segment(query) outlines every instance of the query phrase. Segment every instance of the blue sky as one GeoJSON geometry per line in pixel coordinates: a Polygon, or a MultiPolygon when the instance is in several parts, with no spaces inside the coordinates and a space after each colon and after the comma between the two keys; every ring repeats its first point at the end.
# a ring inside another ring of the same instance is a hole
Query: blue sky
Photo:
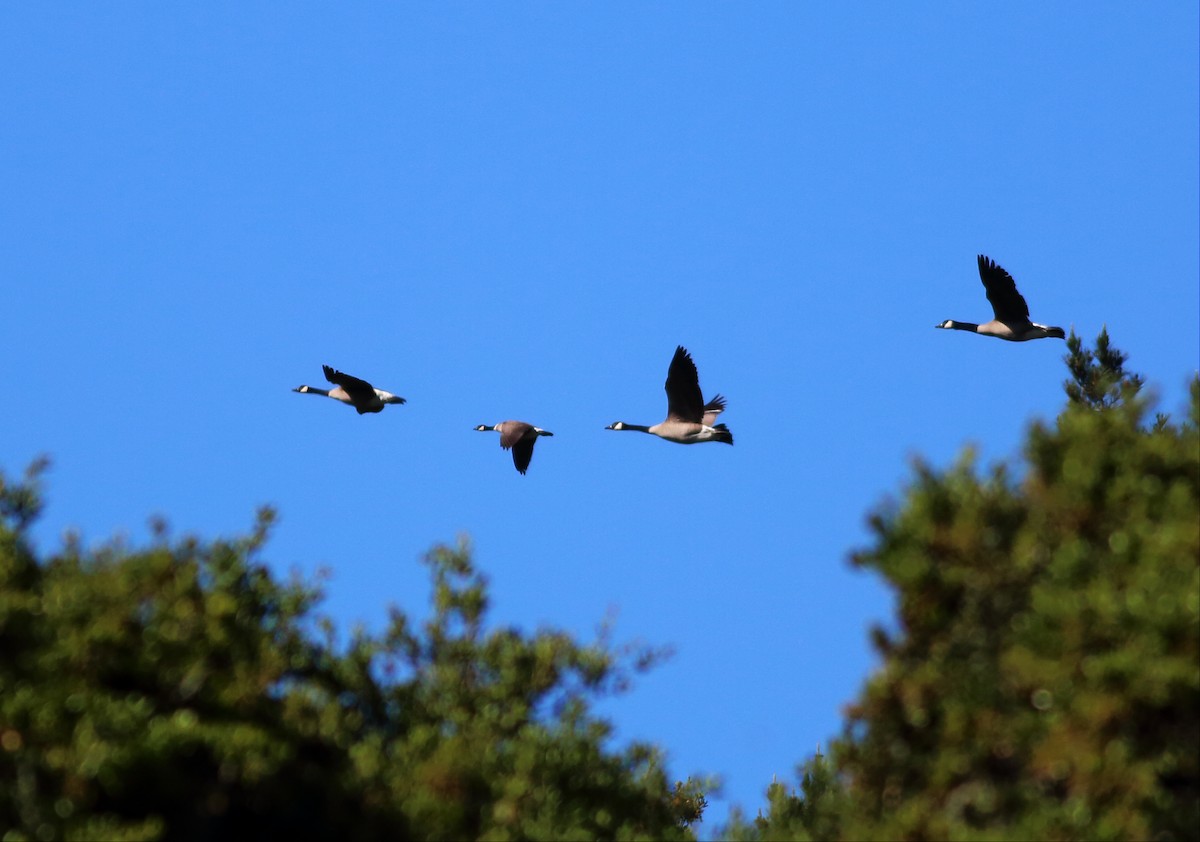
{"type": "Polygon", "coordinates": [[[278,506],[282,520],[265,555],[277,571],[332,569],[327,609],[341,624],[381,625],[389,602],[423,617],[429,598],[422,553],[465,532],[494,587],[494,624],[563,627],[585,637],[613,610],[618,638],[675,646],[676,656],[604,709],[621,740],[648,739],[667,749],[671,775],[720,774],[726,783],[708,818],[722,820],[731,802],[756,810],[762,789],[838,731],[843,711],[875,664],[866,631],[891,614],[889,591],[845,562],[866,541],[865,514],[900,491],[915,453],[943,465],[970,442],[986,461],[1013,455],[1028,424],[1062,407],[1062,341],[1013,344],[932,328],[943,319],[990,319],[974,256],[986,252],[1013,274],[1037,321],[1074,328],[1090,341],[1103,325],[1175,410],[1200,349],[1197,8],[1194,3],[1018,3],[994,4],[857,3],[457,4],[8,4],[0,14],[0,276],[7,388],[0,402],[0,467],[13,474],[42,452],[54,459],[38,543],[51,551],[67,527],[98,543],[117,533],[143,542],[149,515],[165,514],[177,534],[228,535],[245,531],[258,504],[278,506]],[[602,429],[614,420],[653,424],[666,414],[662,382],[677,343],[692,350],[705,394],[725,393],[736,446],[685,446],[602,429]],[[375,417],[290,390],[303,382],[320,387],[325,362],[409,399],[375,417]],[[477,425],[512,418],[547,427],[526,477],[477,425]]]}

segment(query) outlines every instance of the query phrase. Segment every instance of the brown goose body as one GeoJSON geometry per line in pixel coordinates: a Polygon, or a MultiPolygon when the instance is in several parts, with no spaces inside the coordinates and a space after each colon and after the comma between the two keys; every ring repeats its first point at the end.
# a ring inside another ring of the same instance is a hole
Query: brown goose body
{"type": "Polygon", "coordinates": [[[1021,342],[1044,338],[1065,338],[1065,332],[1061,327],[1047,326],[1030,321],[1028,304],[1016,288],[1015,282],[1009,273],[985,255],[978,255],[977,259],[980,277],[994,312],[994,320],[981,324],[946,320],[934,327],[945,329],[963,330],[1014,342],[1021,342]]]}
{"type": "Polygon", "coordinates": [[[407,399],[383,390],[377,389],[366,381],[338,371],[327,365],[322,365],[323,371],[328,382],[335,384],[335,388],[326,390],[304,385],[296,387],[293,391],[305,394],[315,394],[325,396],[354,407],[359,414],[380,412],[387,404],[405,404],[407,399]]]}
{"type": "Polygon", "coordinates": [[[604,429],[621,431],[628,430],[648,433],[676,443],[689,444],[711,441],[733,444],[733,435],[724,424],[714,424],[715,419],[726,408],[725,398],[719,394],[705,404],[699,384],[697,369],[688,351],[682,346],[677,346],[664,386],[668,400],[668,412],[665,420],[652,426],[636,425],[618,420],[604,429]]]}
{"type": "Polygon", "coordinates": [[[482,424],[475,427],[475,431],[495,431],[500,433],[500,445],[505,450],[511,449],[515,469],[524,476],[530,463],[537,438],[541,436],[553,436],[553,433],[522,421],[508,420],[495,425],[482,424]]]}

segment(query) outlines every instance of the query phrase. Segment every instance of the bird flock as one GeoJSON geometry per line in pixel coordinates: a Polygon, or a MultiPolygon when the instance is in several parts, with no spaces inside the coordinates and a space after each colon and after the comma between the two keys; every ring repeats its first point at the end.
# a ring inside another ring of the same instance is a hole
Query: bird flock
{"type": "MultiPolygon", "coordinates": [[[[726,399],[718,394],[705,403],[700,386],[697,368],[688,351],[681,345],[675,349],[664,386],[668,405],[666,418],[657,424],[646,426],[617,421],[607,426],[606,430],[644,432],[681,445],[710,442],[733,444],[733,434],[724,423],[713,423],[726,407],[726,399]]],[[[1044,338],[1066,338],[1063,328],[1035,323],[1030,320],[1028,306],[1009,273],[982,253],[977,258],[979,274],[995,317],[990,321],[980,324],[946,319],[935,328],[968,331],[1013,342],[1021,342],[1044,338]]],[[[322,389],[306,385],[295,387],[294,392],[322,395],[354,407],[358,414],[379,413],[388,404],[404,404],[407,399],[375,387],[366,381],[323,365],[323,373],[333,389],[322,389]]],[[[537,438],[555,434],[524,421],[507,420],[493,425],[479,424],[474,431],[500,433],[500,446],[511,451],[515,468],[522,476],[528,470],[537,438]]]]}

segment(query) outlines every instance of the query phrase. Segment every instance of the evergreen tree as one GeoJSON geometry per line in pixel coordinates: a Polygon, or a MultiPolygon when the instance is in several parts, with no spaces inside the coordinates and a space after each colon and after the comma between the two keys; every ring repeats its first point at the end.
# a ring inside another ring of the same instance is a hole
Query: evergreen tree
{"type": "Polygon", "coordinates": [[[756,842],[760,840],[792,840],[806,842],[836,838],[840,832],[845,811],[849,808],[846,798],[846,791],[831,762],[818,749],[817,753],[797,770],[800,782],[800,792],[774,780],[766,789],[767,815],[761,813],[751,822],[747,822],[740,809],[734,808],[731,812],[729,824],[722,830],[722,836],[736,842],[756,842]]]}
{"type": "Polygon", "coordinates": [[[851,709],[845,732],[833,747],[835,777],[828,788],[795,794],[769,789],[769,814],[751,826],[736,817],[727,834],[742,839],[1194,839],[1200,830],[1200,408],[1200,381],[1192,380],[1188,420],[1173,426],[1164,416],[1149,426],[1141,378],[1124,372],[1125,357],[1101,333],[1093,354],[1072,335],[1069,346],[1068,406],[1053,425],[1033,424],[1016,471],[1000,465],[981,475],[969,452],[946,472],[919,463],[901,504],[880,509],[870,520],[875,544],[852,558],[856,566],[880,572],[897,591],[898,617],[890,630],[875,629],[872,636],[884,662],[851,709]]]}
{"type": "MultiPolygon", "coordinates": [[[[265,510],[250,536],[229,541],[168,540],[163,527],[154,546],[137,552],[116,544],[88,553],[73,541],[51,558],[39,558],[25,536],[41,510],[37,465],[22,483],[0,482],[0,826],[6,838],[207,839],[243,835],[361,839],[451,838],[684,839],[706,805],[701,783],[669,785],[652,746],[607,751],[608,726],[588,712],[591,699],[620,689],[662,654],[642,647],[580,644],[561,632],[486,628],[487,585],[464,546],[436,548],[427,559],[433,581],[434,615],[418,628],[398,609],[380,637],[357,632],[339,647],[331,624],[316,613],[320,590],[308,581],[277,582],[258,560],[273,517],[265,510]]],[[[902,502],[874,513],[874,541],[853,563],[881,573],[897,590],[898,620],[872,633],[884,664],[866,686],[829,758],[818,755],[802,767],[799,791],[771,784],[766,813],[749,822],[735,812],[724,834],[734,839],[933,838],[992,839],[1189,839],[1200,825],[1200,432],[1200,380],[1193,379],[1187,418],[1150,424],[1141,378],[1124,372],[1125,356],[1101,333],[1094,353],[1069,339],[1067,407],[1054,423],[1031,426],[1019,465],[979,472],[969,452],[945,472],[919,463],[902,502]]]]}
{"type": "Polygon", "coordinates": [[[1140,375],[1126,373],[1123,366],[1129,356],[1112,346],[1105,327],[1097,337],[1095,352],[1083,347],[1082,340],[1072,331],[1067,340],[1068,353],[1065,359],[1072,378],[1063,384],[1067,395],[1072,403],[1083,405],[1099,410],[1113,407],[1136,396],[1144,384],[1140,375]]]}
{"type": "Polygon", "coordinates": [[[277,582],[258,560],[273,517],[264,510],[251,536],[228,541],[169,540],[161,529],[156,546],[136,551],[117,545],[86,553],[73,541],[52,558],[39,559],[25,538],[41,507],[36,470],[21,483],[0,482],[0,827],[4,839],[476,839],[686,839],[706,804],[699,783],[668,785],[656,749],[638,743],[620,752],[606,749],[609,726],[589,713],[590,700],[621,688],[661,654],[643,647],[612,647],[605,632],[596,643],[581,644],[559,631],[486,630],[487,586],[465,547],[438,547],[427,557],[434,585],[434,613],[419,629],[398,609],[381,637],[357,631],[346,646],[337,646],[332,624],[315,614],[320,590],[305,581],[277,582]]]}

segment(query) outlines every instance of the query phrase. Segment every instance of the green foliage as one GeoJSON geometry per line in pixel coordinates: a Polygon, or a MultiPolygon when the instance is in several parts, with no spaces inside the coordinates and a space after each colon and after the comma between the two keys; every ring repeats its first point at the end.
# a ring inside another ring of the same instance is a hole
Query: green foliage
{"type": "MultiPolygon", "coordinates": [[[[703,782],[667,783],[658,753],[646,744],[608,751],[609,726],[589,713],[591,699],[620,690],[663,654],[643,647],[613,647],[607,628],[589,645],[554,630],[487,629],[488,587],[465,546],[436,548],[426,559],[433,583],[433,616],[419,625],[398,609],[379,637],[357,631],[340,647],[331,623],[315,613],[321,590],[302,580],[278,583],[257,560],[274,516],[264,510],[250,536],[229,541],[168,541],[163,527],[154,546],[136,552],[115,544],[90,553],[71,541],[55,556],[40,560],[25,538],[41,509],[38,463],[22,482],[0,484],[0,838],[210,839],[238,836],[363,839],[687,839],[706,806],[703,782]]],[[[1067,407],[1054,423],[1030,428],[1019,467],[978,470],[970,451],[945,472],[918,463],[903,500],[872,515],[873,545],[854,556],[855,565],[879,572],[897,591],[898,616],[891,628],[872,631],[884,663],[852,707],[843,737],[800,769],[799,791],[774,782],[767,790],[767,811],[750,822],[735,810],[722,833],[735,840],[893,839],[1190,839],[1200,823],[1200,380],[1193,379],[1186,421],[1145,423],[1150,409],[1140,377],[1124,372],[1125,356],[1101,333],[1094,352],[1069,339],[1067,407]]]]}
{"type": "Polygon", "coordinates": [[[1123,366],[1129,356],[1112,346],[1105,327],[1097,337],[1095,352],[1084,348],[1082,341],[1072,330],[1067,340],[1068,353],[1065,358],[1071,377],[1064,385],[1067,396],[1073,404],[1085,405],[1098,410],[1111,408],[1134,397],[1142,388],[1143,380],[1139,375],[1126,373],[1123,366]]]}
{"type": "Polygon", "coordinates": [[[722,829],[722,836],[736,842],[759,842],[763,840],[789,840],[793,842],[807,842],[835,838],[840,830],[843,813],[849,808],[845,789],[829,760],[819,753],[798,769],[800,784],[800,794],[776,781],[769,785],[766,791],[768,811],[765,817],[761,813],[751,822],[747,822],[739,809],[731,810],[729,825],[722,829]]]}
{"type": "Polygon", "coordinates": [[[897,591],[898,616],[892,629],[872,632],[884,663],[851,709],[845,732],[833,747],[833,775],[795,795],[774,784],[768,791],[769,813],[750,827],[736,819],[725,832],[737,839],[1195,839],[1200,826],[1200,382],[1192,380],[1188,421],[1174,426],[1163,416],[1148,427],[1140,377],[1123,372],[1124,357],[1101,333],[1094,355],[1070,340],[1068,406],[1053,426],[1035,424],[1029,432],[1018,477],[1001,465],[981,476],[969,452],[944,473],[919,463],[901,505],[883,507],[871,520],[875,545],[853,557],[855,565],[880,572],[897,591]]]}
{"type": "Polygon", "coordinates": [[[169,543],[161,529],[157,545],[135,552],[116,544],[88,554],[72,542],[53,558],[38,560],[24,537],[40,507],[36,471],[21,484],[0,483],[0,691],[0,835],[5,839],[211,839],[238,838],[438,839],[685,839],[705,805],[700,783],[668,785],[656,750],[638,743],[618,753],[606,749],[609,726],[589,714],[589,700],[620,689],[661,655],[643,647],[612,647],[606,633],[586,646],[557,631],[485,630],[487,587],[464,546],[436,548],[426,559],[434,584],[434,615],[418,629],[399,609],[378,638],[360,631],[339,648],[331,624],[314,613],[321,591],[304,581],[277,582],[257,560],[274,515],[263,510],[251,536],[230,541],[169,543]]]}

